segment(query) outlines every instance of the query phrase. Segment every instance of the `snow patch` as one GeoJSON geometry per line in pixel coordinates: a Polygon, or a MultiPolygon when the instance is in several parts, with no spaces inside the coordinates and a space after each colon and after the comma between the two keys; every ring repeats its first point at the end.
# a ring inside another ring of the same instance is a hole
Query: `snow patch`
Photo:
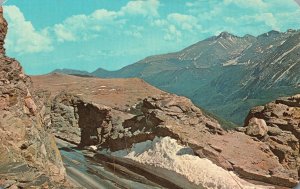
{"type": "Polygon", "coordinates": [[[271,45],[266,49],[268,50],[274,47],[272,46],[274,45],[271,45]]]}
{"type": "Polygon", "coordinates": [[[224,66],[237,65],[238,64],[237,60],[238,62],[239,57],[235,57],[237,58],[230,60],[225,63],[223,63],[223,67],[224,66]]]}
{"type": "Polygon", "coordinates": [[[281,41],[280,45],[284,44],[286,41],[286,40],[282,41],[281,41]]]}
{"type": "Polygon", "coordinates": [[[259,189],[272,188],[252,184],[246,181],[241,179],[236,175],[232,172],[230,172],[214,164],[208,159],[204,159],[194,155],[193,151],[190,147],[186,146],[179,145],[176,140],[169,137],[159,138],[157,137],[152,141],[149,140],[144,142],[134,144],[131,149],[122,150],[114,152],[110,152],[109,150],[102,150],[101,153],[109,154],[113,156],[129,158],[143,164],[153,165],[151,166],[159,167],[174,171],[186,177],[190,181],[198,185],[201,185],[207,188],[216,189],[220,188],[233,189],[259,189]]]}
{"type": "Polygon", "coordinates": [[[225,45],[220,42],[217,42],[225,49],[227,49],[227,47],[225,45]]]}
{"type": "Polygon", "coordinates": [[[87,148],[94,151],[96,151],[98,149],[97,146],[92,145],[87,148]]]}
{"type": "Polygon", "coordinates": [[[279,62],[280,60],[280,64],[283,58],[294,50],[300,47],[300,44],[298,44],[291,49],[285,52],[277,58],[274,62],[275,63],[279,62]]]}
{"type": "Polygon", "coordinates": [[[276,82],[281,80],[285,74],[289,72],[297,63],[297,62],[293,64],[280,75],[273,83],[277,83],[276,82]]]}

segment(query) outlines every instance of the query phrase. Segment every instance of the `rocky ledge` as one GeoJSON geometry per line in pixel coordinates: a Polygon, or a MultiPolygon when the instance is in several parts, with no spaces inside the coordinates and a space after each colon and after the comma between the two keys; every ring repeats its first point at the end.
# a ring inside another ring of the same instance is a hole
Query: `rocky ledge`
{"type": "Polygon", "coordinates": [[[281,98],[273,102],[269,103],[264,106],[259,106],[252,109],[247,117],[243,128],[238,128],[238,130],[242,131],[260,141],[266,144],[271,151],[277,158],[280,163],[285,169],[289,173],[290,177],[295,180],[299,180],[300,172],[300,156],[299,151],[300,129],[300,95],[296,95],[294,96],[281,98]]]}
{"type": "Polygon", "coordinates": [[[60,154],[56,145],[54,137],[48,133],[44,123],[46,115],[44,103],[42,99],[32,93],[31,83],[31,79],[24,74],[23,70],[18,61],[14,59],[10,58],[5,55],[4,40],[7,30],[7,24],[3,16],[3,11],[1,6],[0,11],[0,152],[1,156],[0,161],[0,188],[56,188],[69,186],[65,179],[65,171],[60,154]]]}
{"type": "MultiPolygon", "coordinates": [[[[163,94],[146,98],[133,107],[134,112],[139,112],[139,115],[125,114],[117,111],[103,105],[97,105],[67,93],[63,93],[54,98],[52,105],[52,120],[53,132],[60,128],[59,123],[66,123],[63,127],[67,136],[61,135],[61,138],[72,138],[67,132],[69,127],[73,127],[78,128],[77,135],[77,143],[83,146],[95,145],[100,149],[108,149],[112,152],[124,149],[130,149],[132,145],[146,141],[152,140],[156,137],[170,137],[176,140],[183,145],[186,145],[192,148],[195,154],[201,158],[206,158],[210,160],[215,164],[229,171],[233,171],[241,177],[250,180],[286,187],[294,187],[298,182],[298,178],[295,174],[295,171],[284,161],[274,152],[274,148],[267,142],[261,138],[268,126],[264,122],[261,117],[253,119],[247,118],[252,125],[256,123],[265,125],[264,130],[257,133],[248,127],[240,128],[236,131],[228,131],[223,129],[217,120],[209,116],[196,106],[187,98],[169,94],[163,94]]],[[[292,144],[289,139],[286,144],[292,144]]],[[[282,148],[276,145],[277,150],[282,148]]],[[[281,144],[286,147],[289,145],[281,144]]]]}
{"type": "Polygon", "coordinates": [[[169,136],[180,142],[181,144],[190,146],[193,150],[195,154],[202,158],[207,158],[217,165],[222,167],[227,170],[233,171],[244,178],[287,187],[292,187],[296,185],[298,181],[298,177],[294,177],[293,171],[283,163],[277,155],[273,153],[272,148],[266,143],[243,133],[232,131],[227,131],[223,129],[217,120],[207,115],[200,109],[193,105],[191,101],[187,98],[168,94],[161,95],[144,99],[140,107],[141,114],[123,122],[123,130],[120,130],[118,135],[113,135],[109,138],[99,147],[104,148],[108,148],[112,151],[129,148],[132,144],[148,140],[152,140],[156,136],[169,136]]]}

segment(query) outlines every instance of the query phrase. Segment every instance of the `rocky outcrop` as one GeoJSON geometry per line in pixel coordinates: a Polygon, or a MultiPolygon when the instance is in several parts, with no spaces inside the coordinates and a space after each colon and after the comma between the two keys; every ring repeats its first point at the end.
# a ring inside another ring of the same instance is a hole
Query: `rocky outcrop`
{"type": "Polygon", "coordinates": [[[44,123],[46,115],[44,103],[42,99],[31,92],[31,81],[29,77],[25,75],[22,68],[19,63],[14,59],[6,57],[3,45],[7,29],[7,25],[3,15],[3,11],[0,7],[0,152],[1,156],[0,161],[0,187],[11,188],[27,188],[31,187],[42,188],[40,187],[50,188],[67,187],[65,181],[65,171],[60,154],[56,145],[54,137],[48,133],[44,123]]]}
{"type": "MultiPolygon", "coordinates": [[[[294,171],[287,166],[287,160],[283,161],[282,157],[278,155],[285,145],[272,146],[264,140],[279,140],[294,146],[295,138],[288,137],[287,131],[281,131],[280,128],[270,128],[269,124],[264,115],[256,111],[265,109],[261,107],[255,108],[252,112],[253,116],[249,116],[246,121],[248,126],[237,129],[242,132],[224,130],[216,119],[209,116],[200,109],[195,106],[189,99],[171,94],[164,94],[146,98],[135,106],[135,111],[142,114],[134,116],[129,114],[125,116],[121,116],[122,112],[111,109],[103,105],[96,104],[70,94],[62,92],[52,100],[51,126],[57,136],[64,139],[71,140],[74,134],[73,130],[76,129],[77,140],[77,144],[81,146],[88,146],[93,145],[113,151],[124,149],[128,149],[134,144],[154,139],[156,137],[163,137],[168,136],[180,142],[181,144],[190,146],[199,157],[208,159],[217,165],[227,170],[233,171],[242,177],[247,179],[288,187],[294,187],[297,183],[297,177],[294,171]],[[275,137],[278,132],[278,138],[275,137]],[[247,132],[249,135],[242,133],[247,132]],[[269,133],[273,133],[272,137],[269,133]]],[[[293,149],[297,149],[296,145],[293,149]]]]}
{"type": "Polygon", "coordinates": [[[142,114],[134,117],[123,122],[123,129],[119,131],[118,135],[111,136],[101,147],[109,147],[113,151],[123,149],[130,146],[134,143],[142,142],[148,140],[153,140],[155,136],[170,136],[173,138],[180,140],[182,132],[174,130],[184,125],[188,127],[191,126],[201,128],[205,132],[218,134],[222,134],[224,131],[216,120],[205,115],[200,109],[193,105],[189,99],[174,95],[167,94],[163,95],[160,95],[144,99],[140,108],[142,114]]]}
{"type": "MultiPolygon", "coordinates": [[[[48,110],[50,114],[49,122],[48,124],[49,128],[54,135],[59,138],[63,138],[65,140],[75,144],[79,144],[81,140],[81,135],[80,128],[78,124],[78,120],[79,118],[77,104],[80,99],[77,97],[67,93],[63,92],[62,92],[53,99],[48,99],[48,110]]],[[[47,96],[50,97],[50,95],[47,96]]]]}
{"type": "Polygon", "coordinates": [[[264,106],[261,106],[253,108],[248,115],[245,121],[245,128],[248,130],[253,125],[251,120],[255,119],[257,120],[261,120],[261,123],[266,123],[268,129],[263,129],[264,135],[257,135],[257,139],[261,140],[263,142],[268,145],[273,154],[277,157],[280,163],[290,172],[291,178],[299,181],[300,171],[300,156],[299,152],[300,128],[299,130],[300,122],[300,95],[296,95],[291,97],[281,98],[273,102],[269,103],[264,106]]]}
{"type": "Polygon", "coordinates": [[[101,105],[91,103],[87,104],[81,101],[77,104],[78,110],[79,120],[78,124],[81,129],[81,140],[80,145],[84,146],[91,145],[103,144],[106,140],[110,134],[112,128],[111,117],[111,109],[108,107],[101,105]]]}
{"type": "Polygon", "coordinates": [[[4,43],[5,37],[7,33],[7,23],[3,16],[3,9],[1,5],[0,8],[0,56],[4,56],[5,54],[4,43]]]}
{"type": "MultiPolygon", "coordinates": [[[[254,180],[281,186],[292,187],[296,185],[297,181],[295,177],[290,177],[294,174],[281,163],[277,156],[273,154],[268,145],[241,132],[227,131],[222,128],[218,121],[205,114],[203,111],[193,105],[189,99],[174,95],[166,94],[153,97],[147,98],[142,102],[141,109],[142,114],[127,120],[123,123],[123,130],[119,130],[118,135],[110,136],[103,145],[99,145],[100,148],[108,148],[112,151],[129,148],[135,143],[151,140],[157,136],[169,136],[175,139],[181,143],[189,146],[193,149],[195,154],[202,158],[207,158],[216,164],[228,170],[234,171],[242,177],[247,179],[254,180]]],[[[262,120],[252,120],[252,133],[256,136],[264,135],[266,131],[265,124],[262,120]]]]}
{"type": "Polygon", "coordinates": [[[105,142],[109,135],[112,129],[112,123],[111,108],[91,102],[72,94],[64,92],[60,92],[52,101],[50,98],[50,107],[51,109],[50,114],[51,122],[49,123],[49,127],[56,136],[63,139],[81,146],[100,145],[105,142]]]}

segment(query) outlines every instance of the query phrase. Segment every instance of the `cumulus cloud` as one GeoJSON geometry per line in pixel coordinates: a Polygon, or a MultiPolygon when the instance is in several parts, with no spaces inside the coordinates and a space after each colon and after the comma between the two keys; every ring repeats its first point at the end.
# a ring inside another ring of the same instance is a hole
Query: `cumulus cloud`
{"type": "Polygon", "coordinates": [[[263,22],[268,26],[270,26],[272,29],[280,31],[280,26],[278,24],[277,20],[273,14],[271,13],[261,13],[263,14],[258,14],[254,16],[254,18],[256,21],[263,22]]]}
{"type": "Polygon", "coordinates": [[[192,0],[188,0],[185,4],[188,13],[197,18],[199,24],[204,29],[201,29],[202,32],[213,36],[218,31],[227,31],[232,32],[238,35],[244,35],[247,33],[254,35],[258,35],[273,29],[273,30],[284,31],[289,28],[295,28],[299,25],[300,9],[295,5],[298,4],[294,1],[270,0],[226,0],[214,1],[192,0]]]}
{"type": "Polygon", "coordinates": [[[9,23],[8,34],[6,41],[6,45],[7,49],[19,54],[27,53],[31,53],[46,52],[53,50],[52,41],[46,29],[39,31],[35,29],[31,22],[26,20],[23,14],[19,8],[15,6],[5,6],[4,9],[5,9],[4,13],[5,17],[9,23]]]}
{"type": "MultiPolygon", "coordinates": [[[[126,22],[126,19],[123,19],[127,16],[136,16],[155,17],[159,15],[158,10],[160,4],[158,0],[139,0],[135,1],[129,1],[126,5],[122,7],[117,11],[111,11],[104,9],[100,9],[95,11],[89,15],[75,15],[68,18],[61,23],[57,24],[53,27],[54,32],[59,42],[70,41],[84,40],[88,40],[92,38],[97,37],[99,32],[105,30],[106,28],[110,28],[110,30],[118,31],[126,22]]],[[[125,30],[123,34],[137,38],[142,37],[140,28],[133,28],[139,30],[125,30]]]]}
{"type": "Polygon", "coordinates": [[[169,21],[177,25],[184,30],[188,30],[190,31],[196,29],[201,29],[201,27],[198,23],[198,19],[195,17],[191,15],[182,14],[176,13],[172,13],[168,15],[167,18],[169,21]]]}
{"type": "Polygon", "coordinates": [[[164,38],[164,40],[168,41],[177,40],[175,41],[180,41],[184,34],[188,34],[188,35],[197,33],[202,27],[199,23],[199,19],[196,17],[191,15],[176,13],[169,13],[165,19],[157,19],[152,21],[151,25],[161,28],[165,33],[164,38]]]}
{"type": "Polygon", "coordinates": [[[160,2],[157,0],[138,0],[136,1],[132,1],[128,2],[124,7],[123,6],[119,12],[120,15],[130,14],[134,15],[153,16],[158,16],[159,14],[158,9],[160,5],[160,2]]]}
{"type": "Polygon", "coordinates": [[[54,25],[53,29],[58,41],[61,42],[67,41],[86,40],[93,39],[91,38],[97,37],[97,33],[105,29],[105,26],[112,25],[115,21],[116,16],[116,12],[103,9],[100,9],[95,11],[89,15],[75,15],[68,18],[61,23],[59,24],[54,25]]]}
{"type": "Polygon", "coordinates": [[[144,27],[140,26],[138,26],[134,25],[130,27],[130,30],[126,30],[124,33],[129,36],[136,38],[142,38],[142,32],[144,31],[144,27]]]}
{"type": "Polygon", "coordinates": [[[164,40],[170,41],[174,41],[174,40],[178,42],[179,41],[181,41],[182,33],[181,31],[177,29],[174,25],[169,25],[167,29],[166,28],[166,33],[164,37],[164,40]]]}
{"type": "Polygon", "coordinates": [[[247,8],[264,9],[268,7],[268,4],[262,0],[224,0],[224,3],[225,5],[230,4],[234,4],[241,7],[246,8],[247,8]]]}

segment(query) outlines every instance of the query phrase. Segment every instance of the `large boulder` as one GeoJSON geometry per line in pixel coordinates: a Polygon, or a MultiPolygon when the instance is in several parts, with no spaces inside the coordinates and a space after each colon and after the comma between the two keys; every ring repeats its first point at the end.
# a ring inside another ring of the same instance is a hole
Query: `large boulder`
{"type": "Polygon", "coordinates": [[[262,137],[266,135],[268,131],[268,128],[266,123],[265,120],[256,118],[254,117],[249,120],[249,123],[246,130],[246,134],[251,135],[249,136],[253,136],[262,137]]]}

